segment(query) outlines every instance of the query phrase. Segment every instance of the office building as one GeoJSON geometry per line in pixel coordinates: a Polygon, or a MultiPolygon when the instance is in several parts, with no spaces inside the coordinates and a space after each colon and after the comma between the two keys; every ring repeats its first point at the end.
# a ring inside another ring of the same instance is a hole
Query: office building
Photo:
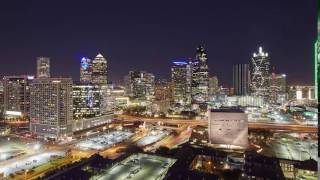
{"type": "Polygon", "coordinates": [[[130,71],[128,75],[125,77],[126,89],[126,94],[130,97],[138,99],[148,99],[153,98],[154,94],[154,91],[155,79],[154,75],[145,71],[130,71]]]}
{"type": "Polygon", "coordinates": [[[42,79],[35,79],[32,83],[30,87],[30,106],[30,131],[35,135],[42,138],[46,138],[53,139],[57,140],[61,138],[66,137],[72,133],[73,110],[72,89],[72,78],[44,78],[42,79]]]}
{"type": "Polygon", "coordinates": [[[50,58],[46,57],[38,57],[37,60],[37,76],[35,77],[40,78],[50,78],[50,58]]]}
{"type": "Polygon", "coordinates": [[[205,47],[200,46],[197,48],[195,61],[192,62],[192,81],[191,85],[192,97],[192,104],[206,104],[208,100],[209,86],[209,78],[208,71],[207,58],[207,54],[204,48],[205,47]]]}
{"type": "Polygon", "coordinates": [[[93,69],[92,68],[92,63],[91,59],[84,57],[81,59],[80,68],[80,82],[83,84],[88,84],[92,83],[92,73],[93,69]]]}
{"type": "Polygon", "coordinates": [[[272,73],[270,79],[270,98],[271,102],[276,103],[284,103],[286,99],[287,95],[286,89],[286,74],[280,74],[272,73]]]}
{"type": "Polygon", "coordinates": [[[191,69],[190,65],[187,61],[183,61],[179,60],[181,61],[174,61],[171,70],[172,91],[173,92],[172,97],[173,95],[173,105],[176,106],[180,106],[190,110],[191,106],[191,69]]]}
{"type": "Polygon", "coordinates": [[[246,95],[249,93],[250,78],[249,69],[249,65],[247,64],[236,64],[234,65],[233,66],[233,82],[234,94],[239,96],[246,95]]]}
{"type": "Polygon", "coordinates": [[[213,77],[209,77],[209,85],[208,83],[209,87],[209,95],[213,95],[218,93],[219,89],[219,85],[218,78],[217,76],[211,76],[213,77]]]}
{"type": "Polygon", "coordinates": [[[262,48],[263,47],[259,47],[259,51],[258,53],[254,53],[252,58],[251,61],[251,71],[250,69],[251,77],[251,91],[252,95],[257,96],[261,96],[265,98],[267,100],[269,99],[270,75],[270,62],[268,53],[264,52],[262,48]]]}
{"type": "Polygon", "coordinates": [[[107,60],[99,53],[94,59],[92,62],[92,84],[99,85],[107,85],[107,60]]]}
{"type": "Polygon", "coordinates": [[[217,145],[227,145],[231,147],[234,146],[239,146],[245,149],[248,145],[248,116],[242,110],[238,109],[234,109],[230,108],[231,109],[212,109],[208,111],[208,123],[209,143],[217,145]]]}
{"type": "Polygon", "coordinates": [[[73,108],[73,119],[92,118],[101,115],[100,111],[101,99],[100,94],[100,90],[99,86],[86,84],[85,85],[81,84],[74,84],[72,88],[73,108]]]}
{"type": "Polygon", "coordinates": [[[27,117],[29,116],[30,108],[30,91],[29,87],[30,83],[34,78],[34,76],[31,76],[24,75],[20,76],[6,76],[3,78],[3,82],[4,110],[5,117],[8,119],[12,118],[21,117],[27,117]]]}
{"type": "Polygon", "coordinates": [[[154,104],[156,104],[158,109],[158,112],[167,112],[170,107],[170,105],[172,101],[172,88],[171,83],[166,80],[162,79],[163,80],[157,80],[155,84],[155,99],[154,104]]]}

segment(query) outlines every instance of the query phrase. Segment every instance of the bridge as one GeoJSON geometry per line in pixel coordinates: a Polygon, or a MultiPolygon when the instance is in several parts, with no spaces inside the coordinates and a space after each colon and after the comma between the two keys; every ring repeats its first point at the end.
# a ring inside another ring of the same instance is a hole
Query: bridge
{"type": "MultiPolygon", "coordinates": [[[[308,133],[317,133],[318,131],[318,127],[309,125],[291,124],[270,123],[260,122],[249,122],[248,124],[248,128],[254,130],[268,130],[286,132],[308,133]]],[[[137,117],[125,115],[120,115],[119,118],[123,121],[143,121],[147,123],[150,123],[155,124],[159,123],[162,125],[178,125],[176,126],[182,125],[195,126],[199,125],[204,126],[208,126],[208,121],[206,120],[202,120],[180,119],[173,119],[155,118],[151,118],[137,117]]]]}

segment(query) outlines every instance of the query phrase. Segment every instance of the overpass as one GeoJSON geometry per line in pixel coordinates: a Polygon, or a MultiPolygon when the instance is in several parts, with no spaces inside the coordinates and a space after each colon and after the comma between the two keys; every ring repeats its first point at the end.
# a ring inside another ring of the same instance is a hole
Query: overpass
{"type": "MultiPolygon", "coordinates": [[[[248,128],[254,130],[254,129],[259,130],[268,130],[286,132],[309,133],[317,133],[318,131],[318,127],[316,126],[305,125],[295,124],[283,124],[256,122],[249,122],[248,124],[248,128]]],[[[199,125],[204,126],[208,126],[208,121],[206,120],[201,120],[181,119],[174,119],[154,118],[134,117],[135,116],[120,115],[119,118],[123,121],[143,121],[147,123],[150,123],[155,124],[159,123],[162,125],[166,124],[170,125],[182,125],[195,126],[199,125]]]]}

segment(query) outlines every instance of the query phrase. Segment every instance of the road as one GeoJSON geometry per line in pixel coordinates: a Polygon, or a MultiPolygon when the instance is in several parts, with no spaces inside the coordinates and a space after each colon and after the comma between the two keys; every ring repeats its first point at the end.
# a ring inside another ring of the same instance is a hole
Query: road
{"type": "MultiPolygon", "coordinates": [[[[270,123],[250,122],[248,124],[248,128],[251,129],[263,129],[263,130],[267,129],[276,131],[287,132],[291,132],[310,133],[315,133],[319,132],[317,126],[313,126],[300,124],[286,124],[270,123]]],[[[207,126],[208,124],[207,120],[200,120],[180,119],[171,119],[151,118],[135,117],[133,116],[121,115],[119,116],[120,118],[118,119],[123,119],[123,121],[143,121],[147,123],[151,123],[156,124],[160,122],[161,125],[165,124],[172,125],[176,125],[178,126],[183,125],[196,126],[198,125],[207,126]]]]}

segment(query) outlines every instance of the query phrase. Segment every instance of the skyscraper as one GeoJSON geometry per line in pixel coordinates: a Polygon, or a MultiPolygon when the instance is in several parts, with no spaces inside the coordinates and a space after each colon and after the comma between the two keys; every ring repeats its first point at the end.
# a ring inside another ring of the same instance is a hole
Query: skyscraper
{"type": "Polygon", "coordinates": [[[38,57],[37,60],[37,78],[50,78],[50,59],[47,57],[38,57]]]}
{"type": "Polygon", "coordinates": [[[145,72],[146,71],[130,71],[128,75],[125,77],[126,87],[126,93],[129,97],[146,99],[149,97],[154,96],[154,92],[155,78],[153,74],[145,72]]]}
{"type": "Polygon", "coordinates": [[[209,77],[209,85],[208,83],[209,87],[209,95],[213,95],[217,93],[219,89],[219,84],[218,77],[216,76],[211,76],[213,77],[209,77]]]}
{"type": "Polygon", "coordinates": [[[280,74],[272,73],[270,79],[270,98],[271,102],[275,103],[279,103],[284,102],[287,96],[286,95],[286,74],[280,74]]]}
{"type": "Polygon", "coordinates": [[[173,62],[173,65],[171,69],[171,77],[173,93],[173,101],[174,105],[179,105],[186,108],[191,108],[191,69],[190,64],[186,61],[180,61],[182,60],[173,62]]]}
{"type": "Polygon", "coordinates": [[[84,84],[90,84],[92,81],[92,71],[93,71],[92,67],[92,63],[91,59],[84,57],[81,59],[80,70],[80,82],[84,84]]]}
{"type": "Polygon", "coordinates": [[[270,76],[270,62],[268,53],[263,52],[263,51],[262,47],[259,47],[259,51],[258,53],[254,53],[252,58],[251,65],[251,71],[250,69],[251,77],[251,88],[252,94],[256,96],[260,96],[264,97],[265,100],[268,100],[269,92],[270,80],[269,82],[270,76]]]}
{"type": "Polygon", "coordinates": [[[94,59],[92,62],[92,83],[96,85],[107,85],[107,62],[105,58],[99,53],[94,59]]]}
{"type": "Polygon", "coordinates": [[[234,94],[242,96],[243,95],[247,95],[249,92],[250,74],[249,73],[249,65],[247,64],[237,64],[233,65],[233,82],[234,94]]]}
{"type": "Polygon", "coordinates": [[[33,79],[35,77],[31,76],[21,75],[23,76],[6,76],[3,78],[3,82],[4,104],[4,112],[6,117],[9,118],[12,116],[29,116],[30,104],[30,93],[29,89],[30,83],[33,79]]]}
{"type": "Polygon", "coordinates": [[[203,104],[207,103],[208,99],[209,79],[208,73],[207,56],[205,49],[201,46],[197,48],[195,61],[192,62],[192,104],[203,104]]]}
{"type": "Polygon", "coordinates": [[[72,94],[72,78],[40,78],[33,81],[30,87],[30,97],[31,101],[30,114],[30,131],[39,137],[46,138],[52,138],[56,140],[60,138],[72,134],[73,107],[72,94]]]}

